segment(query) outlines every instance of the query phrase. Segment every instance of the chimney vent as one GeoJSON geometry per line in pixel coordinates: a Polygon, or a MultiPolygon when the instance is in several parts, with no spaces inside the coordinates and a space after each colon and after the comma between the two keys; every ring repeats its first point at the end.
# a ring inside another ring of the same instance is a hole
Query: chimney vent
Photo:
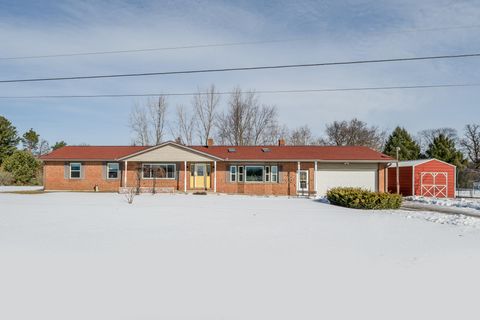
{"type": "Polygon", "coordinates": [[[212,138],[208,138],[207,141],[207,147],[212,147],[214,144],[214,140],[212,138]]]}
{"type": "Polygon", "coordinates": [[[281,146],[285,146],[285,139],[281,138],[283,139],[279,139],[278,141],[278,145],[281,146]]]}

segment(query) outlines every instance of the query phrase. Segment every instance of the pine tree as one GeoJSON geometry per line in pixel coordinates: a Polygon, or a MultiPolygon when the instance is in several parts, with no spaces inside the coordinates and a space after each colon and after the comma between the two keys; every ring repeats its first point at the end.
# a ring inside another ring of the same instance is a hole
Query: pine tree
{"type": "Polygon", "coordinates": [[[3,160],[7,157],[13,154],[19,141],[17,134],[16,128],[13,126],[9,120],[2,116],[0,116],[0,164],[2,164],[3,160]]]}
{"type": "Polygon", "coordinates": [[[456,149],[455,142],[454,140],[448,137],[443,134],[439,134],[438,136],[434,138],[432,143],[430,143],[428,148],[425,154],[430,158],[435,158],[446,162],[454,165],[461,168],[466,166],[467,162],[462,153],[456,149]]]}
{"type": "Polygon", "coordinates": [[[22,184],[35,184],[39,182],[36,178],[40,167],[40,163],[30,152],[17,150],[11,155],[4,159],[3,168],[6,172],[12,173],[15,183],[22,184]]]}
{"type": "Polygon", "coordinates": [[[30,153],[35,153],[38,147],[39,142],[40,138],[39,139],[39,134],[37,133],[31,128],[31,129],[23,134],[22,138],[22,142],[25,150],[32,152],[30,153]]]}
{"type": "Polygon", "coordinates": [[[65,141],[61,140],[62,141],[57,141],[52,147],[51,149],[54,150],[58,149],[67,145],[67,143],[65,141]]]}
{"type": "Polygon", "coordinates": [[[414,141],[409,133],[405,129],[397,126],[388,138],[384,149],[384,153],[392,157],[396,158],[396,147],[400,147],[399,156],[399,160],[415,160],[420,158],[420,146],[414,141]]]}

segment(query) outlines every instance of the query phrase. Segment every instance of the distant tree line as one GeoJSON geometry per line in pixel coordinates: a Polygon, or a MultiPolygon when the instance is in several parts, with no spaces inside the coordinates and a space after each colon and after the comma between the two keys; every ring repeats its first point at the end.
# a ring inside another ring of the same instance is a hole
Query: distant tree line
{"type": "Polygon", "coordinates": [[[15,184],[40,184],[42,179],[41,174],[41,164],[38,158],[42,155],[66,145],[66,142],[62,141],[56,142],[51,148],[48,142],[40,137],[40,135],[31,128],[21,136],[19,136],[16,128],[9,120],[0,115],[0,185],[15,184]]]}
{"type": "Polygon", "coordinates": [[[199,91],[193,98],[189,109],[184,105],[178,105],[171,111],[165,96],[161,96],[157,99],[148,99],[144,104],[136,104],[132,109],[129,122],[133,138],[132,143],[136,145],[156,145],[172,137],[179,142],[187,145],[198,144],[206,144],[208,138],[214,138],[219,145],[269,145],[276,144],[279,139],[285,139],[288,145],[365,145],[381,151],[384,144],[385,132],[374,126],[368,126],[365,122],[355,119],[348,121],[336,121],[326,126],[324,136],[320,137],[314,136],[309,126],[305,125],[290,130],[285,124],[280,123],[277,106],[260,103],[258,96],[254,91],[247,91],[237,88],[223,101],[215,86],[211,85],[207,90],[199,91]]]}
{"type": "Polygon", "coordinates": [[[435,158],[456,165],[458,169],[458,181],[460,186],[471,185],[473,181],[480,181],[480,124],[468,124],[460,137],[453,128],[438,128],[422,130],[414,136],[404,128],[399,126],[390,133],[377,127],[355,118],[347,121],[336,121],[326,124],[323,135],[316,137],[308,125],[290,129],[279,121],[278,108],[273,105],[262,104],[254,91],[247,91],[237,88],[223,101],[215,86],[211,85],[207,90],[201,90],[192,98],[190,109],[183,105],[177,105],[171,113],[166,96],[162,96],[158,99],[150,99],[144,105],[137,104],[132,110],[130,118],[130,127],[134,138],[132,144],[141,145],[158,144],[166,140],[168,135],[179,142],[187,145],[198,144],[206,144],[208,138],[214,138],[219,145],[274,145],[280,138],[285,139],[288,145],[326,145],[343,146],[354,145],[367,146],[396,158],[396,148],[400,147],[399,160],[412,160],[428,158],[435,158]]]}

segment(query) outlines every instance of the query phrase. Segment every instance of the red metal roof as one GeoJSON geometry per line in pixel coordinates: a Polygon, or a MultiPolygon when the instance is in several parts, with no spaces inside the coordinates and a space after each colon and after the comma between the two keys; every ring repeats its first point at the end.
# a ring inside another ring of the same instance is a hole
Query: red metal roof
{"type": "MultiPolygon", "coordinates": [[[[357,146],[213,146],[209,147],[203,146],[191,146],[189,148],[227,160],[313,160],[336,161],[393,161],[392,158],[367,147],[357,146]],[[234,149],[234,153],[228,151],[234,149]]],[[[41,157],[42,160],[115,160],[152,147],[145,146],[67,146],[58,149],[48,154],[41,157]]]]}
{"type": "Polygon", "coordinates": [[[218,157],[227,160],[307,160],[354,161],[366,161],[370,160],[377,161],[390,161],[394,159],[367,147],[359,146],[213,146],[209,147],[203,146],[193,146],[192,148],[218,157]],[[229,152],[229,149],[235,149],[235,152],[229,152]]]}
{"type": "Polygon", "coordinates": [[[130,154],[150,148],[146,146],[65,146],[41,157],[42,160],[114,160],[130,154]]]}

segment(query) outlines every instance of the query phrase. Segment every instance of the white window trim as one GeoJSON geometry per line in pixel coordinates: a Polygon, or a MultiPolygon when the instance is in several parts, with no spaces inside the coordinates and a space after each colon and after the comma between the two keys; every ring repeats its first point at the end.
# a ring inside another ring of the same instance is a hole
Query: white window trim
{"type": "Polygon", "coordinates": [[[154,180],[152,179],[159,180],[176,180],[176,163],[143,163],[142,166],[142,180],[154,180]],[[174,169],[173,174],[174,172],[174,176],[172,178],[166,177],[164,178],[144,177],[144,172],[145,174],[144,167],[147,165],[162,165],[166,166],[169,165],[173,165],[174,169]]]}
{"type": "Polygon", "coordinates": [[[279,174],[278,169],[278,165],[273,165],[271,166],[270,167],[270,183],[279,183],[279,178],[278,180],[279,174]],[[274,168],[276,168],[276,172],[274,174],[272,168],[276,167],[274,168]],[[273,177],[275,176],[275,181],[273,181],[273,177]]]}
{"type": "Polygon", "coordinates": [[[244,183],[251,183],[256,184],[260,183],[264,184],[265,183],[264,178],[265,170],[265,166],[263,165],[246,165],[244,171],[244,183]],[[262,173],[262,181],[247,181],[247,168],[253,168],[251,167],[262,168],[263,172],[262,173]]]}
{"type": "Polygon", "coordinates": [[[70,162],[69,165],[69,179],[82,179],[82,163],[78,162],[70,162]],[[80,168],[78,171],[79,173],[79,177],[72,177],[72,164],[78,164],[80,168]]]}
{"type": "Polygon", "coordinates": [[[106,165],[106,179],[109,180],[118,180],[120,177],[120,164],[117,162],[108,162],[106,165]],[[115,178],[110,178],[109,175],[109,165],[112,164],[117,164],[118,166],[117,173],[117,177],[115,178]]]}
{"type": "Polygon", "coordinates": [[[238,174],[237,179],[237,183],[245,183],[245,167],[243,166],[238,166],[237,168],[238,174]],[[242,172],[240,174],[240,167],[242,172]],[[241,176],[241,181],[240,179],[241,176]]]}
{"type": "Polygon", "coordinates": [[[230,166],[229,179],[230,182],[233,183],[238,183],[238,170],[237,166],[230,166]],[[235,168],[235,172],[232,172],[232,169],[235,168]],[[235,180],[232,180],[233,175],[235,178],[235,180]]]}
{"type": "Polygon", "coordinates": [[[279,169],[277,165],[250,164],[252,165],[231,165],[229,172],[229,183],[252,183],[275,184],[279,183],[279,169]],[[263,181],[246,181],[246,167],[263,167],[263,181]],[[236,166],[236,182],[231,180],[232,175],[231,168],[236,166]],[[266,181],[267,169],[268,171],[268,177],[269,181],[266,181]],[[271,168],[275,168],[276,172],[274,174],[271,168]],[[272,180],[272,177],[275,177],[275,181],[272,180]]]}

